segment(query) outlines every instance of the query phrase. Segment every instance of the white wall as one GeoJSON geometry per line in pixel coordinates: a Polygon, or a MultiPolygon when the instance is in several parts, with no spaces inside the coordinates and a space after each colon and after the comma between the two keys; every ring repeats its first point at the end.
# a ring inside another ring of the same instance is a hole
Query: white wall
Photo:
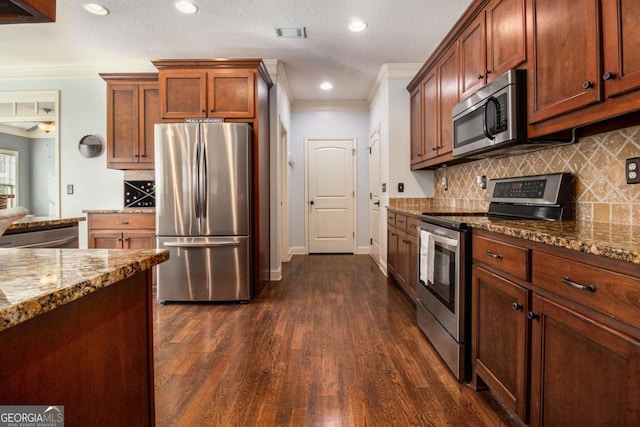
{"type": "MultiPolygon", "coordinates": [[[[60,149],[61,191],[61,217],[83,217],[83,209],[110,209],[123,207],[123,171],[106,169],[106,151],[96,158],[85,158],[78,151],[78,142],[86,134],[96,134],[106,142],[106,83],[98,76],[90,78],[26,79],[0,79],[0,91],[37,90],[60,90],[60,149]],[[74,184],[74,195],[66,195],[66,187],[66,185],[74,184]]],[[[84,249],[87,245],[87,236],[86,221],[80,222],[80,247],[84,249]]]]}
{"type": "Polygon", "coordinates": [[[270,183],[270,243],[271,251],[270,255],[271,275],[271,280],[279,280],[281,276],[282,266],[283,261],[280,248],[281,243],[281,235],[279,227],[279,208],[282,198],[279,190],[280,186],[280,182],[283,178],[280,173],[281,145],[281,124],[285,129],[288,135],[291,130],[291,104],[285,88],[286,82],[284,83],[282,74],[276,74],[271,76],[274,84],[270,91],[270,183]]]}
{"type": "Polygon", "coordinates": [[[369,247],[368,186],[368,155],[369,115],[368,111],[293,111],[291,115],[291,127],[289,135],[289,150],[294,163],[294,167],[289,169],[289,216],[290,220],[289,239],[292,250],[299,251],[306,247],[305,224],[305,153],[304,140],[309,137],[357,137],[357,173],[356,192],[357,226],[356,235],[358,248],[369,247]]]}
{"type": "MultiPolygon", "coordinates": [[[[379,126],[380,130],[381,183],[387,183],[387,191],[381,194],[381,205],[385,208],[389,203],[389,198],[415,198],[434,197],[434,171],[410,171],[410,103],[409,94],[406,88],[410,80],[405,78],[384,79],[371,101],[369,122],[370,134],[379,126]],[[404,192],[398,192],[398,183],[404,183],[404,192]]],[[[381,257],[382,269],[386,271],[387,253],[387,244],[386,209],[381,209],[381,257]]]]}

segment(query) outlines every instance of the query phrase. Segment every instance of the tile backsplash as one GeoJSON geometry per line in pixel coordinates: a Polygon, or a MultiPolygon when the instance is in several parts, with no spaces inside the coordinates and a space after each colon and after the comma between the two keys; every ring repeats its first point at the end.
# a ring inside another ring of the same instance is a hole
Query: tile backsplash
{"type": "Polygon", "coordinates": [[[487,179],[561,172],[572,172],[576,178],[576,215],[577,219],[590,221],[640,225],[640,185],[626,185],[624,171],[626,158],[640,156],[640,125],[628,128],[583,138],[576,144],[568,145],[497,159],[486,159],[438,169],[435,174],[435,197],[431,199],[390,199],[390,205],[421,210],[425,210],[431,207],[486,211],[489,204],[484,201],[485,191],[476,184],[476,176],[486,175],[487,179]],[[444,175],[449,183],[447,190],[440,184],[444,175]]]}

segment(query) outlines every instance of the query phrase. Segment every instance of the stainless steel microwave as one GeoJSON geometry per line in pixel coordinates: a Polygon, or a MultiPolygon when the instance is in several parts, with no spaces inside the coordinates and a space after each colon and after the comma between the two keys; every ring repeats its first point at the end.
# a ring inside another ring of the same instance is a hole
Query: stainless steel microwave
{"type": "Polygon", "coordinates": [[[459,157],[485,158],[494,155],[518,144],[527,142],[526,87],[525,70],[509,70],[475,92],[453,108],[453,155],[459,157]]]}

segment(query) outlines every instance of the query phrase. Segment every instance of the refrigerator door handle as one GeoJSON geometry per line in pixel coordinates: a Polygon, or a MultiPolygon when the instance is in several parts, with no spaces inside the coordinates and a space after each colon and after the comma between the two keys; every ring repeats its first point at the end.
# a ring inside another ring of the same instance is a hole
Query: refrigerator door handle
{"type": "Polygon", "coordinates": [[[166,247],[174,247],[195,248],[218,247],[225,247],[240,246],[240,242],[234,241],[227,241],[225,242],[165,242],[164,245],[166,247]]]}
{"type": "Polygon", "coordinates": [[[193,156],[193,163],[194,167],[192,170],[192,176],[193,186],[197,189],[193,193],[194,210],[196,218],[200,218],[200,209],[201,203],[200,203],[199,180],[199,175],[198,171],[199,167],[199,155],[200,145],[198,140],[196,136],[196,141],[194,145],[193,156]]]}
{"type": "Polygon", "coordinates": [[[200,195],[201,213],[203,218],[206,218],[207,214],[207,190],[208,192],[207,185],[208,180],[207,171],[207,155],[206,144],[203,142],[201,143],[202,149],[199,161],[200,161],[199,167],[198,167],[200,175],[200,195]]]}

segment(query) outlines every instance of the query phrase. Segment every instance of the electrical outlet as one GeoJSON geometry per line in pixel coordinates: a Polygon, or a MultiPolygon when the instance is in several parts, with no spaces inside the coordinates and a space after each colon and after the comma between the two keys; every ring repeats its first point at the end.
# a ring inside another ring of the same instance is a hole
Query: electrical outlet
{"type": "Polygon", "coordinates": [[[625,170],[626,184],[635,184],[640,183],[640,157],[636,157],[634,158],[630,158],[626,159],[625,170]]]}
{"type": "Polygon", "coordinates": [[[403,191],[404,193],[404,184],[402,183],[398,183],[398,192],[402,193],[403,191]]]}
{"type": "Polygon", "coordinates": [[[67,186],[67,194],[69,195],[73,195],[74,193],[74,185],[70,184],[68,185],[67,186]]]}

